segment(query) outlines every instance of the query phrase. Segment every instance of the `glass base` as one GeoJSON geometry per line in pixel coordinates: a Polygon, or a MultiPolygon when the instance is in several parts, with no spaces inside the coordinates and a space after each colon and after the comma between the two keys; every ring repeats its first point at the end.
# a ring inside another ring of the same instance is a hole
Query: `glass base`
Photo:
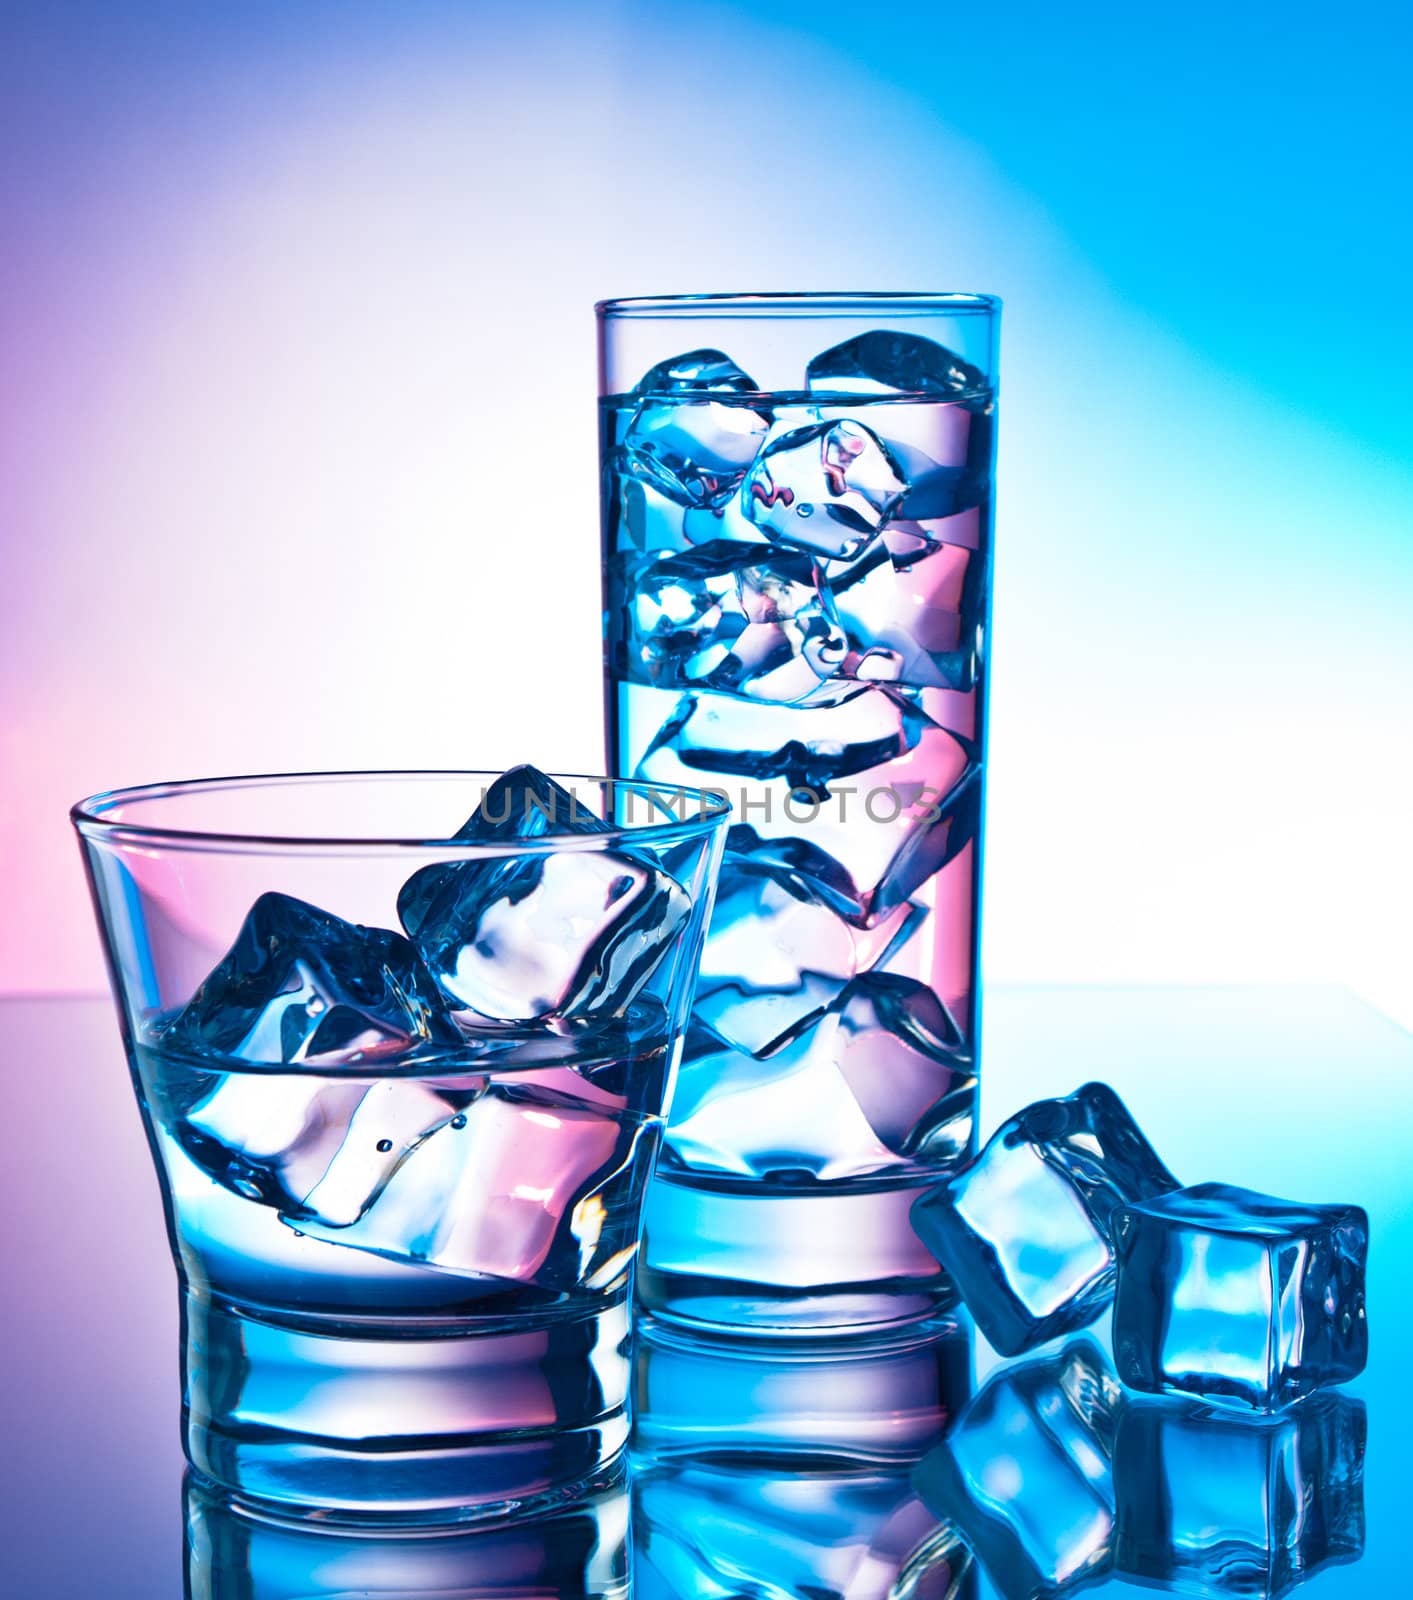
{"type": "Polygon", "coordinates": [[[804,1335],[853,1333],[882,1330],[932,1317],[958,1303],[951,1281],[913,1232],[908,1212],[924,1185],[784,1192],[766,1187],[703,1187],[659,1171],[648,1190],[643,1254],[638,1269],[638,1302],[655,1317],[717,1333],[804,1335]]]}
{"type": "Polygon", "coordinates": [[[343,1318],[327,1327],[276,1322],[269,1311],[215,1302],[188,1291],[183,1304],[184,1446],[195,1473],[255,1507],[351,1525],[366,1521],[434,1526],[538,1512],[572,1497],[611,1469],[626,1445],[629,1319],[626,1299],[553,1319],[520,1318],[428,1330],[417,1323],[369,1328],[343,1318]]]}

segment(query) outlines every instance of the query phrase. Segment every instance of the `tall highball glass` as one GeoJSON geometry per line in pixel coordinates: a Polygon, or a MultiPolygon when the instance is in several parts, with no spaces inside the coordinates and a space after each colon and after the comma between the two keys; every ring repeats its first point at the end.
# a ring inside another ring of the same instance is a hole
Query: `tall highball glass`
{"type": "Polygon", "coordinates": [[[977,1080],[977,971],[999,302],[969,294],[703,295],[608,301],[599,306],[606,675],[611,770],[642,780],[714,786],[733,806],[727,851],[669,1128],[648,1201],[639,1296],[653,1314],[687,1324],[785,1333],[876,1328],[926,1317],[949,1301],[951,1287],[908,1223],[911,1201],[970,1153],[977,1080]]]}

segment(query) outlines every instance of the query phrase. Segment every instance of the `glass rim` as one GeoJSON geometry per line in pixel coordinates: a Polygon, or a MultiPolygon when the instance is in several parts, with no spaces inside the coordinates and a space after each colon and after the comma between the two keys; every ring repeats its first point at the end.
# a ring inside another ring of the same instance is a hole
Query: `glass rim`
{"type": "Polygon", "coordinates": [[[439,850],[462,859],[511,857],[572,850],[593,851],[620,845],[668,845],[707,837],[724,826],[732,811],[725,791],[590,774],[567,773],[547,774],[557,781],[604,786],[611,792],[625,790],[663,805],[668,795],[682,803],[682,817],[642,824],[609,824],[592,832],[556,828],[530,838],[494,841],[405,833],[375,835],[247,832],[151,824],[106,815],[117,807],[191,794],[304,785],[450,779],[483,779],[488,784],[502,775],[502,769],[363,769],[247,774],[159,782],[100,791],[71,805],[68,816],[82,838],[96,842],[124,842],[180,850],[222,852],[368,853],[439,850]]]}
{"type": "Polygon", "coordinates": [[[886,310],[896,316],[918,315],[995,316],[1002,308],[1001,298],[993,294],[955,291],[771,291],[633,296],[598,300],[594,308],[599,319],[626,318],[691,320],[713,318],[858,317],[886,310]]]}

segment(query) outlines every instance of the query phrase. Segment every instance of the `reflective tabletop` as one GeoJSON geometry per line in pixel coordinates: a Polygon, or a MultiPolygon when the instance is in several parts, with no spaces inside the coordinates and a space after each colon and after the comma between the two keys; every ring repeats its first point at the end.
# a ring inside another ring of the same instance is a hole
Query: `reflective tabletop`
{"type": "Polygon", "coordinates": [[[731,1597],[978,1600],[1038,1593],[1311,1594],[1313,1600],[1401,1593],[1406,1566],[1404,1488],[1413,1478],[1413,1410],[1402,1386],[1403,1314],[1413,1295],[1413,1037],[1341,989],[1319,988],[990,988],[984,1011],[982,1136],[1022,1104],[1097,1079],[1111,1083],[1183,1183],[1224,1180],[1304,1201],[1352,1201],[1370,1212],[1369,1367],[1361,1378],[1264,1423],[1127,1400],[1111,1375],[1106,1326],[1003,1364],[961,1317],[871,1345],[700,1345],[661,1328],[644,1332],[637,1355],[638,1438],[631,1477],[541,1523],[417,1541],[356,1537],[260,1523],[183,1485],[178,1426],[176,1295],[153,1174],[107,1000],[16,1000],[0,1004],[11,1138],[0,1178],[5,1214],[3,1519],[6,1593],[57,1600],[70,1596],[268,1600],[341,1596],[606,1595],[731,1597]]]}

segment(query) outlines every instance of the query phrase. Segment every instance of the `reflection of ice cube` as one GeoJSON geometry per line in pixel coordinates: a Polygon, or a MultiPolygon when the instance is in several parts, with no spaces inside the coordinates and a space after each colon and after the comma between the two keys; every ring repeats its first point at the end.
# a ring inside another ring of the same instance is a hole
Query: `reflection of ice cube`
{"type": "Polygon", "coordinates": [[[766,416],[750,407],[707,398],[671,400],[644,398],[624,435],[623,450],[627,469],[643,478],[681,506],[720,506],[738,490],[769,428],[766,416]]]}
{"type": "Polygon", "coordinates": [[[1176,1188],[1176,1181],[1159,1160],[1114,1092],[1101,1084],[1088,1084],[1067,1098],[1035,1103],[1001,1126],[972,1165],[915,1203],[912,1216],[919,1235],[951,1274],[982,1332],[999,1352],[1012,1355],[1092,1321],[1112,1299],[1115,1279],[1114,1253],[1109,1234],[1110,1215],[1118,1205],[1176,1188]]]}
{"type": "Polygon", "coordinates": [[[852,559],[866,548],[909,487],[882,442],[869,428],[854,420],[842,419],[786,426],[766,440],[741,490],[741,503],[748,516],[775,540],[835,558],[852,559]]]}
{"type": "Polygon", "coordinates": [[[701,348],[668,358],[654,366],[635,387],[635,395],[753,392],[758,386],[726,354],[713,348],[701,348]]]}
{"type": "Polygon", "coordinates": [[[569,1230],[575,1204],[611,1162],[620,1139],[619,1123],[607,1112],[570,1106],[494,1084],[483,1094],[416,1144],[357,1223],[342,1227],[291,1217],[290,1224],[313,1237],[455,1274],[492,1277],[522,1283],[549,1275],[575,1281],[579,1264],[578,1246],[566,1244],[564,1261],[547,1262],[561,1229],[569,1230]]]}
{"type": "Polygon", "coordinates": [[[1113,1452],[1123,1393],[1101,1352],[1082,1339],[1054,1355],[998,1370],[961,1414],[946,1441],[920,1463],[914,1478],[929,1507],[957,1528],[1005,1600],[1033,1600],[1070,1594],[1100,1579],[1112,1566],[1116,1502],[1113,1452]]]}
{"type": "Polygon", "coordinates": [[[975,1080],[957,1031],[929,989],[906,978],[870,972],[851,983],[825,1013],[763,1063],[723,1046],[717,1053],[692,1054],[680,1070],[667,1141],[668,1156],[686,1167],[759,1178],[803,1176],[822,1181],[865,1176],[908,1166],[913,1158],[931,1162],[956,1156],[969,1142],[975,1080]]]}
{"type": "Polygon", "coordinates": [[[1342,1394],[1318,1395],[1277,1419],[1214,1415],[1203,1406],[1132,1400],[1122,1411],[1114,1457],[1117,1504],[1116,1573],[1144,1582],[1208,1596],[1241,1595],[1273,1600],[1326,1566],[1357,1560],[1364,1549],[1363,1469],[1366,1429],[1365,1406],[1342,1394]]]}
{"type": "MultiPolygon", "coordinates": [[[[499,859],[465,860],[423,868],[409,879],[398,896],[399,915],[441,987],[459,1006],[493,1021],[571,1020],[620,1014],[656,968],[688,913],[687,897],[679,884],[649,861],[624,852],[567,848],[499,859]]],[[[552,829],[570,833],[601,833],[606,826],[542,774],[525,767],[497,781],[458,837],[502,843],[543,836],[552,829]]]]}
{"type": "Polygon", "coordinates": [[[879,964],[908,934],[920,913],[910,906],[901,906],[872,926],[852,925],[796,873],[771,862],[731,855],[724,865],[697,985],[697,1014],[735,1047],[763,1056],[807,1017],[824,1009],[853,977],[879,964]]]}
{"type": "Polygon", "coordinates": [[[1354,1378],[1366,1365],[1368,1337],[1364,1297],[1369,1220],[1358,1206],[1302,1205],[1222,1184],[1207,1184],[1169,1194],[1131,1195],[1113,1217],[1119,1276],[1114,1315],[1114,1352],[1124,1382],[1139,1390],[1185,1392],[1223,1403],[1266,1411],[1276,1409],[1322,1385],[1354,1378]]]}
{"type": "Polygon", "coordinates": [[[288,895],[266,892],[252,906],[231,949],[169,1025],[164,1038],[169,1045],[205,1050],[256,1062],[342,1065],[397,1056],[427,1044],[460,1042],[440,996],[412,946],[397,932],[352,924],[288,895]]]}
{"type": "Polygon", "coordinates": [[[987,379],[981,371],[944,346],[915,334],[886,330],[873,330],[852,338],[815,356],[807,367],[807,381],[810,391],[846,394],[916,394],[940,397],[953,397],[987,390],[987,379]]]}
{"type": "Polygon", "coordinates": [[[716,541],[668,558],[634,562],[624,573],[611,568],[610,649],[616,670],[624,676],[668,688],[711,688],[762,700],[794,702],[818,690],[844,657],[846,645],[811,558],[799,552],[781,552],[763,561],[763,546],[716,541]]]}

